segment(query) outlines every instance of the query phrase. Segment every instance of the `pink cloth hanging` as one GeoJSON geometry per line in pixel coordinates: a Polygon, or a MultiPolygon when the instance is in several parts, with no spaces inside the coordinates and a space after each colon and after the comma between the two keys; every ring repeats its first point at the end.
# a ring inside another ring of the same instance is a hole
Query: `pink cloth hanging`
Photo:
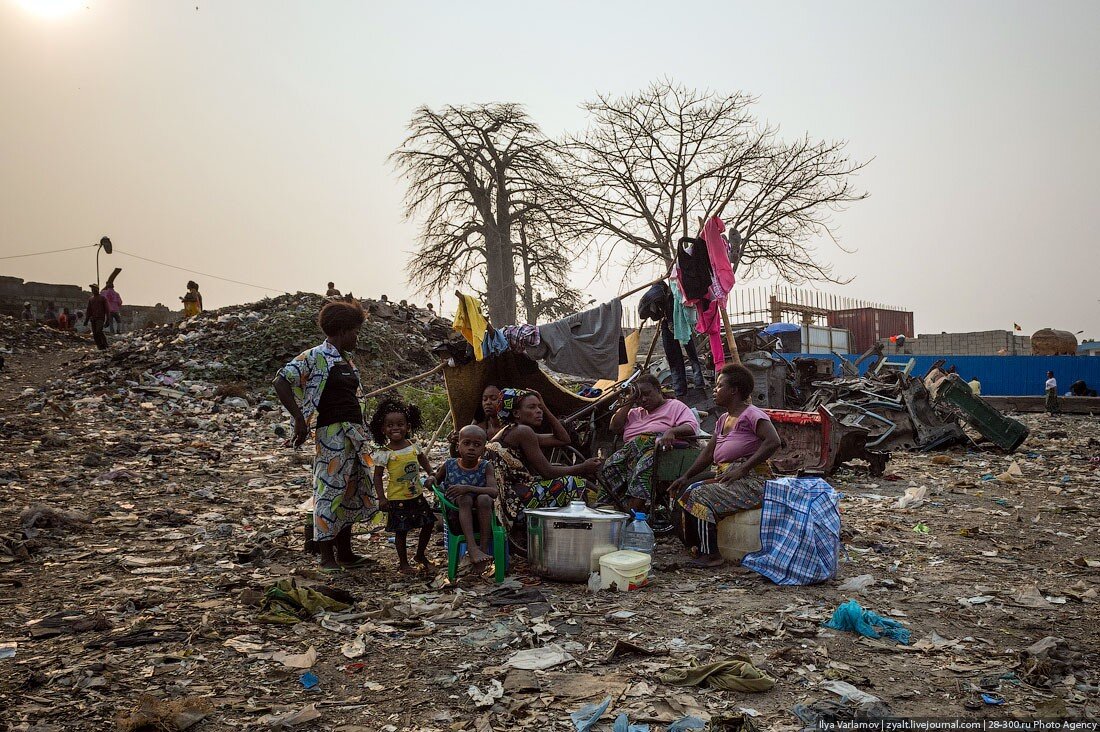
{"type": "Polygon", "coordinates": [[[725,307],[725,296],[719,300],[712,300],[705,310],[701,307],[697,307],[698,319],[696,325],[696,332],[705,333],[708,337],[716,373],[725,365],[724,349],[721,334],[721,308],[725,307]]]}
{"type": "Polygon", "coordinates": [[[728,245],[721,235],[726,228],[724,222],[717,216],[712,216],[705,225],[702,233],[702,237],[706,243],[712,272],[712,283],[711,288],[712,300],[723,300],[732,289],[735,283],[735,277],[729,257],[728,245]]]}

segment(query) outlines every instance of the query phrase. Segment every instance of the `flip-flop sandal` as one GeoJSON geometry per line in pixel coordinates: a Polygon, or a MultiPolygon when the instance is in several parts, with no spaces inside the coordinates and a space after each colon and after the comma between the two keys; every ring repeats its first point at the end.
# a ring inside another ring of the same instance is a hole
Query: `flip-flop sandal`
{"type": "Polygon", "coordinates": [[[320,573],[328,575],[333,575],[338,574],[344,572],[344,567],[321,567],[316,570],[320,573]]]}
{"type": "Polygon", "coordinates": [[[350,563],[345,563],[341,564],[341,568],[346,570],[365,567],[373,562],[370,558],[363,556],[350,563]]]}

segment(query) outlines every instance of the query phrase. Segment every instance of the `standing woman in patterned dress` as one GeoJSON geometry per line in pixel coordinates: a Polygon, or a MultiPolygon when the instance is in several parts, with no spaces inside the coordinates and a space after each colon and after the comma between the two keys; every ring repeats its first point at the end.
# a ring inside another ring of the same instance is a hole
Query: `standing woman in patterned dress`
{"type": "Polygon", "coordinates": [[[349,356],[356,346],[358,332],[366,317],[358,302],[335,301],[324,304],[317,321],[326,338],[323,343],[299,355],[280,371],[273,384],[278,397],[295,421],[294,448],[300,447],[309,437],[309,419],[316,413],[316,454],[314,466],[314,538],[320,549],[322,570],[338,571],[345,567],[361,566],[366,560],[351,551],[352,524],[370,517],[378,510],[368,498],[369,437],[365,427],[359,395],[360,388],[359,373],[349,356]]]}

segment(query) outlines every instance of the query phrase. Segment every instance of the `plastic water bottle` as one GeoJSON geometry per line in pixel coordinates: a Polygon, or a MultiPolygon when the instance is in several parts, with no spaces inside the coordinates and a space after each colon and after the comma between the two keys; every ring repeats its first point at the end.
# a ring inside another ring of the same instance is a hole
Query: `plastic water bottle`
{"type": "Polygon", "coordinates": [[[621,536],[620,549],[636,551],[652,555],[655,544],[655,536],[647,521],[647,515],[642,512],[634,512],[634,519],[624,527],[621,536]]]}

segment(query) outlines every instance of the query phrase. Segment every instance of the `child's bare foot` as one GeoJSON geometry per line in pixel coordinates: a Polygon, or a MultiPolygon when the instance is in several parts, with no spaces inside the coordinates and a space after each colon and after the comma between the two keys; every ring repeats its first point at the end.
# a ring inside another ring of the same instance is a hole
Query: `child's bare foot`
{"type": "Polygon", "coordinates": [[[416,570],[408,564],[402,564],[404,565],[399,565],[398,570],[401,574],[410,575],[418,574],[416,570]]]}

